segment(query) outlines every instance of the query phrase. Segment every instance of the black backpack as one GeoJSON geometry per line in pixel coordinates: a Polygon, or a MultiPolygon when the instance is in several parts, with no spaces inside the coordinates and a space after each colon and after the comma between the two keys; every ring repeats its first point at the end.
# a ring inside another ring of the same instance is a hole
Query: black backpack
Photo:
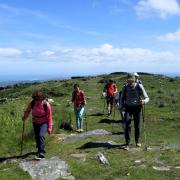
{"type": "MultiPolygon", "coordinates": [[[[142,94],[142,90],[139,85],[141,83],[137,83],[137,86],[136,86],[138,90],[139,94],[140,97],[142,94]]],[[[126,98],[127,84],[123,86],[125,87],[124,91],[124,97],[122,98],[126,98]]],[[[122,91],[120,91],[119,94],[119,101],[120,103],[120,99],[121,97],[122,91]]]]}
{"type": "MultiPolygon", "coordinates": [[[[43,107],[45,112],[47,113],[47,104],[48,100],[46,99],[44,100],[43,101],[43,107]]],[[[35,104],[35,100],[33,99],[31,102],[31,108],[32,110],[35,104]]]]}

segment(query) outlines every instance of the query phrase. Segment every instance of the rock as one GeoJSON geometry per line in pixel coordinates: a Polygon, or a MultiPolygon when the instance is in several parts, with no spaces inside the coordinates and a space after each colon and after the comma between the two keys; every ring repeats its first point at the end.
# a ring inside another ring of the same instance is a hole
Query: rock
{"type": "Polygon", "coordinates": [[[4,161],[3,164],[12,163],[18,163],[18,160],[16,159],[8,159],[4,161]]]}
{"type": "Polygon", "coordinates": [[[20,162],[20,166],[23,170],[28,172],[33,179],[40,180],[50,180],[48,179],[54,180],[58,178],[75,179],[71,174],[67,172],[68,168],[68,164],[64,161],[61,160],[57,157],[53,157],[49,159],[42,159],[38,161],[36,160],[23,160],[20,162]]]}
{"type": "Polygon", "coordinates": [[[88,131],[75,136],[69,137],[64,140],[64,142],[68,142],[81,139],[84,138],[96,136],[103,135],[112,135],[112,133],[102,129],[95,129],[97,130],[88,131]]]}
{"type": "Polygon", "coordinates": [[[100,163],[102,163],[104,165],[109,165],[109,162],[104,155],[100,152],[98,152],[95,156],[96,159],[100,161],[100,163]]]}
{"type": "Polygon", "coordinates": [[[133,152],[134,153],[142,151],[142,148],[136,147],[130,147],[129,150],[129,152],[133,152]]]}
{"type": "Polygon", "coordinates": [[[180,166],[176,166],[175,169],[180,169],[180,166]]]}
{"type": "Polygon", "coordinates": [[[146,168],[146,166],[143,161],[139,160],[135,160],[133,166],[134,167],[142,168],[146,168]]]}
{"type": "Polygon", "coordinates": [[[153,166],[153,170],[154,169],[158,171],[170,171],[170,166],[153,166]]]}
{"type": "Polygon", "coordinates": [[[134,163],[135,166],[138,166],[142,164],[142,161],[140,160],[135,160],[134,163]]]}

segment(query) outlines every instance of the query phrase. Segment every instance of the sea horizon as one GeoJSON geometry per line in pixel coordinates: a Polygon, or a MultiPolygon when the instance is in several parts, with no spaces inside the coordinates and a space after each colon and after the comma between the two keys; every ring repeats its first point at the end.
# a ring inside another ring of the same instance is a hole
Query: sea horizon
{"type": "MultiPolygon", "coordinates": [[[[92,74],[94,75],[86,74],[81,74],[83,75],[77,74],[73,74],[71,75],[0,75],[0,84],[1,88],[3,86],[13,85],[19,83],[25,83],[40,82],[52,80],[62,80],[69,79],[74,76],[97,76],[102,74],[92,74]]],[[[180,77],[180,73],[176,72],[146,72],[150,74],[159,75],[163,75],[165,76],[174,78],[175,77],[180,77]]],[[[101,73],[104,74],[111,74],[109,73],[101,73]]]]}

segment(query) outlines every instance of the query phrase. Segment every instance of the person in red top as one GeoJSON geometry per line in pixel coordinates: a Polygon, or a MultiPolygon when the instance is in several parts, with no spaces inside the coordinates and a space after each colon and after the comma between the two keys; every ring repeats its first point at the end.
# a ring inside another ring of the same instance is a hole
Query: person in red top
{"type": "Polygon", "coordinates": [[[45,135],[47,131],[50,134],[52,130],[52,112],[50,104],[48,103],[43,94],[41,91],[42,90],[35,90],[32,94],[32,100],[29,102],[27,107],[22,118],[23,121],[27,119],[31,111],[32,111],[32,120],[34,129],[36,144],[37,149],[38,147],[38,154],[37,154],[39,158],[44,158],[45,156],[45,149],[44,151],[45,145],[45,135]]]}
{"type": "Polygon", "coordinates": [[[76,122],[77,132],[83,132],[83,115],[85,108],[86,101],[85,98],[84,92],[81,90],[80,89],[79,84],[74,84],[74,90],[72,94],[71,104],[72,102],[74,105],[74,110],[76,118],[76,122]]]}
{"type": "Polygon", "coordinates": [[[106,93],[106,101],[107,105],[108,115],[109,116],[111,115],[114,102],[115,95],[117,92],[117,87],[113,80],[109,80],[109,81],[105,86],[103,91],[106,93]]]}

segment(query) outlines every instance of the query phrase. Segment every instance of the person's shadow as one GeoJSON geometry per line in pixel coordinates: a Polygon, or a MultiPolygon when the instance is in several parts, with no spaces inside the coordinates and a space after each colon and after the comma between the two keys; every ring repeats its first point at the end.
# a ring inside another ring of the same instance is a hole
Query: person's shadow
{"type": "Polygon", "coordinates": [[[104,123],[108,124],[115,123],[115,124],[122,123],[122,120],[116,120],[105,118],[102,119],[98,122],[100,123],[104,123]]]}
{"type": "Polygon", "coordinates": [[[124,148],[126,144],[114,144],[110,142],[90,142],[86,143],[80,147],[76,149],[83,149],[94,148],[98,148],[102,147],[107,148],[113,148],[124,149],[124,148]]]}
{"type": "Polygon", "coordinates": [[[1,162],[12,159],[24,159],[31,155],[35,155],[38,153],[36,152],[31,152],[21,155],[14,156],[6,157],[0,157],[0,162],[1,162]]]}

